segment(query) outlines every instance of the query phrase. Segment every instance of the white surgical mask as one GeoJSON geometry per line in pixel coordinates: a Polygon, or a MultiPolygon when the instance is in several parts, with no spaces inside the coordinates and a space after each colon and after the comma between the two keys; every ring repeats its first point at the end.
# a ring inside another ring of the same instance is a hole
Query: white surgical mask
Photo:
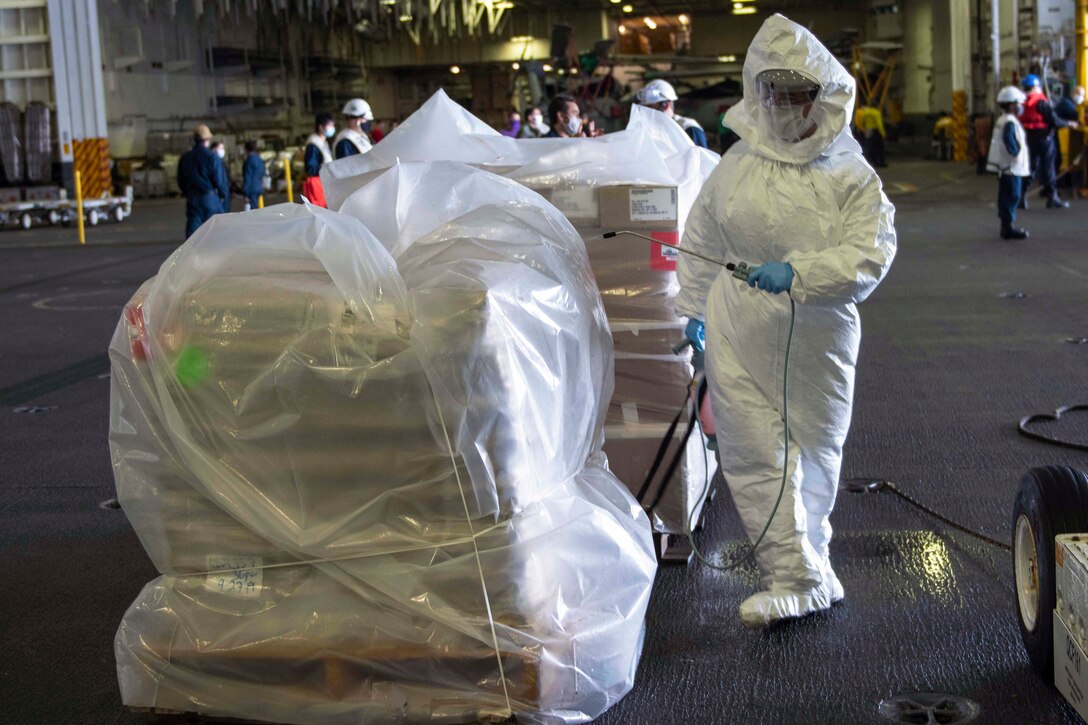
{"type": "Polygon", "coordinates": [[[534,115],[530,117],[530,125],[537,130],[546,133],[548,129],[546,125],[543,121],[543,117],[540,115],[534,115]]]}
{"type": "Polygon", "coordinates": [[[582,124],[580,117],[574,116],[570,116],[566,122],[565,127],[569,135],[573,136],[578,134],[581,130],[582,124]]]}
{"type": "Polygon", "coordinates": [[[325,126],[325,136],[328,138],[332,138],[335,134],[335,126],[331,125],[325,126]]]}
{"type": "Polygon", "coordinates": [[[225,158],[226,154],[225,148],[221,147],[220,147],[216,149],[217,156],[221,159],[225,158]]]}
{"type": "Polygon", "coordinates": [[[1078,106],[1084,103],[1085,96],[1080,94],[1072,96],[1073,103],[1078,106]]]}

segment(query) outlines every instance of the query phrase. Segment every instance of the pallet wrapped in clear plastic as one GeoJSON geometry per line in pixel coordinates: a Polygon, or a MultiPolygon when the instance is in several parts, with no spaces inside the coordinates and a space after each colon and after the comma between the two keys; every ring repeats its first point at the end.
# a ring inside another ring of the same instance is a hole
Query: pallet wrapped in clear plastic
{"type": "Polygon", "coordinates": [[[585,722],[600,715],[631,688],[641,649],[645,613],[655,569],[649,521],[609,470],[600,446],[612,384],[612,342],[584,246],[570,224],[538,195],[512,182],[459,164],[407,164],[386,172],[396,193],[373,231],[351,215],[293,205],[213,218],[170,258],[131,300],[114,336],[110,439],[119,501],[161,575],[147,585],[124,616],[115,643],[123,702],[132,707],[291,723],[458,722],[514,715],[523,722],[585,722]]]}
{"type": "MultiPolygon", "coordinates": [[[[670,245],[680,244],[689,211],[720,157],[695,145],[675,121],[659,111],[633,105],[627,129],[595,138],[551,138],[520,140],[504,137],[439,91],[367,154],[351,156],[322,166],[321,176],[329,208],[344,210],[360,189],[376,189],[371,182],[384,170],[408,160],[451,160],[481,166],[539,192],[562,212],[583,238],[614,338],[615,388],[606,423],[604,448],[613,471],[634,492],[641,494],[656,531],[678,538],[698,521],[709,492],[712,469],[704,435],[669,425],[688,395],[693,373],[688,350],[677,353],[672,348],[682,340],[686,321],[673,307],[679,288],[676,272],[677,251],[628,234],[605,240],[604,232],[631,230],[670,245]],[[664,459],[655,456],[664,438],[668,441],[664,459]],[[675,476],[669,477],[670,462],[676,460],[675,476]]],[[[373,209],[384,204],[383,196],[363,192],[367,198],[354,200],[355,209],[373,209]]],[[[691,554],[684,540],[678,556],[691,554]]]]}

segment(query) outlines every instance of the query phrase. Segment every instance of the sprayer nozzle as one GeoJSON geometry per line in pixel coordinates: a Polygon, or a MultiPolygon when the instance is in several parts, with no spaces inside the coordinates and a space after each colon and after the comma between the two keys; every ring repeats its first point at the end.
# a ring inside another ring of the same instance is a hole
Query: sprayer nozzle
{"type": "Polygon", "coordinates": [[[730,262],[725,264],[725,268],[730,271],[732,271],[736,269],[736,265],[734,263],[730,262]]]}
{"type": "Polygon", "coordinates": [[[608,232],[607,232],[603,234],[603,238],[607,239],[616,237],[618,233],[619,232],[614,231],[608,232]]]}

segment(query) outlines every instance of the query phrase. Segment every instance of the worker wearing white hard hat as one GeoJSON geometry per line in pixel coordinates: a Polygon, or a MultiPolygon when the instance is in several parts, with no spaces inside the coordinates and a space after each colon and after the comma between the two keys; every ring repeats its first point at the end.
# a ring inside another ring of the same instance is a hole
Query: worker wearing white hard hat
{"type": "Polygon", "coordinates": [[[676,121],[692,140],[694,144],[703,148],[707,148],[707,142],[705,132],[699,124],[692,119],[676,114],[674,104],[678,97],[672,85],[661,79],[655,79],[648,83],[636,93],[635,101],[640,105],[660,110],[676,121]]]}
{"type": "Polygon", "coordinates": [[[677,309],[690,319],[687,335],[694,341],[705,335],[705,360],[723,474],[755,551],[764,589],[743,601],[738,612],[744,625],[760,626],[826,609],[844,597],[843,585],[832,569],[829,546],[832,534],[829,518],[837,494],[844,442],[850,425],[855,369],[862,332],[857,306],[871,294],[888,271],[896,252],[895,211],[849,130],[855,95],[855,79],[807,29],[777,14],[766,20],[750,46],[743,68],[744,98],[726,113],[725,123],[740,136],[703,187],[689,215],[682,246],[708,258],[749,264],[746,282],[696,256],[680,256],[677,309]]]}
{"type": "Polygon", "coordinates": [[[368,136],[374,117],[371,107],[366,101],[360,98],[353,98],[345,105],[342,112],[345,118],[345,126],[336,137],[334,144],[334,154],[336,159],[344,158],[348,156],[365,153],[371,149],[372,145],[368,136]]]}
{"type": "Polygon", "coordinates": [[[1000,236],[1004,239],[1023,239],[1029,236],[1026,230],[1015,226],[1017,211],[1022,195],[1022,186],[1031,173],[1029,152],[1026,133],[1018,118],[1026,100],[1026,94],[1015,86],[1007,86],[999,90],[996,101],[1002,112],[997,119],[993,130],[987,160],[988,169],[999,174],[997,209],[1001,225],[1000,236]]]}

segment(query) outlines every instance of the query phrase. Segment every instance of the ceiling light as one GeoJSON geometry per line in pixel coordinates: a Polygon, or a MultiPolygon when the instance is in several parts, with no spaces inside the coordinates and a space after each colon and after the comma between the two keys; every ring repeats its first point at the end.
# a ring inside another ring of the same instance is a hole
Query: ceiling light
{"type": "Polygon", "coordinates": [[[643,21],[647,27],[648,27],[652,30],[657,28],[657,24],[652,18],[648,17],[644,17],[643,21]]]}
{"type": "Polygon", "coordinates": [[[734,8],[732,12],[735,15],[748,15],[757,13],[757,8],[753,6],[740,6],[734,8]]]}
{"type": "Polygon", "coordinates": [[[512,69],[516,71],[520,69],[520,65],[517,61],[512,64],[512,69]]]}
{"type": "Polygon", "coordinates": [[[736,61],[736,55],[722,55],[717,57],[717,61],[724,63],[731,63],[736,61]]]}
{"type": "Polygon", "coordinates": [[[622,7],[622,11],[625,13],[632,13],[634,8],[633,7],[633,6],[628,4],[622,7]]]}
{"type": "Polygon", "coordinates": [[[609,1],[613,4],[618,4],[623,1],[621,0],[611,0],[609,1]]]}
{"type": "Polygon", "coordinates": [[[688,16],[685,14],[681,14],[678,18],[680,23],[683,25],[687,25],[690,21],[688,16]]]}
{"type": "Polygon", "coordinates": [[[403,23],[411,22],[413,17],[409,14],[403,14],[399,16],[398,20],[403,23]]]}
{"type": "Polygon", "coordinates": [[[534,36],[530,35],[520,35],[511,37],[510,42],[519,43],[526,43],[534,41],[534,36]]]}
{"type": "Polygon", "coordinates": [[[618,28],[618,32],[621,36],[627,32],[627,28],[623,25],[619,25],[618,28]]]}
{"type": "Polygon", "coordinates": [[[544,64],[541,69],[545,72],[550,72],[554,69],[553,68],[552,66],[548,64],[544,64]]]}
{"type": "Polygon", "coordinates": [[[382,4],[388,6],[395,6],[397,1],[398,0],[382,0],[382,4]]]}
{"type": "Polygon", "coordinates": [[[558,72],[559,75],[565,75],[566,73],[567,72],[563,69],[559,69],[558,72]]]}
{"type": "Polygon", "coordinates": [[[450,73],[455,75],[460,73],[462,71],[461,70],[458,65],[454,65],[449,68],[450,73]]]}

